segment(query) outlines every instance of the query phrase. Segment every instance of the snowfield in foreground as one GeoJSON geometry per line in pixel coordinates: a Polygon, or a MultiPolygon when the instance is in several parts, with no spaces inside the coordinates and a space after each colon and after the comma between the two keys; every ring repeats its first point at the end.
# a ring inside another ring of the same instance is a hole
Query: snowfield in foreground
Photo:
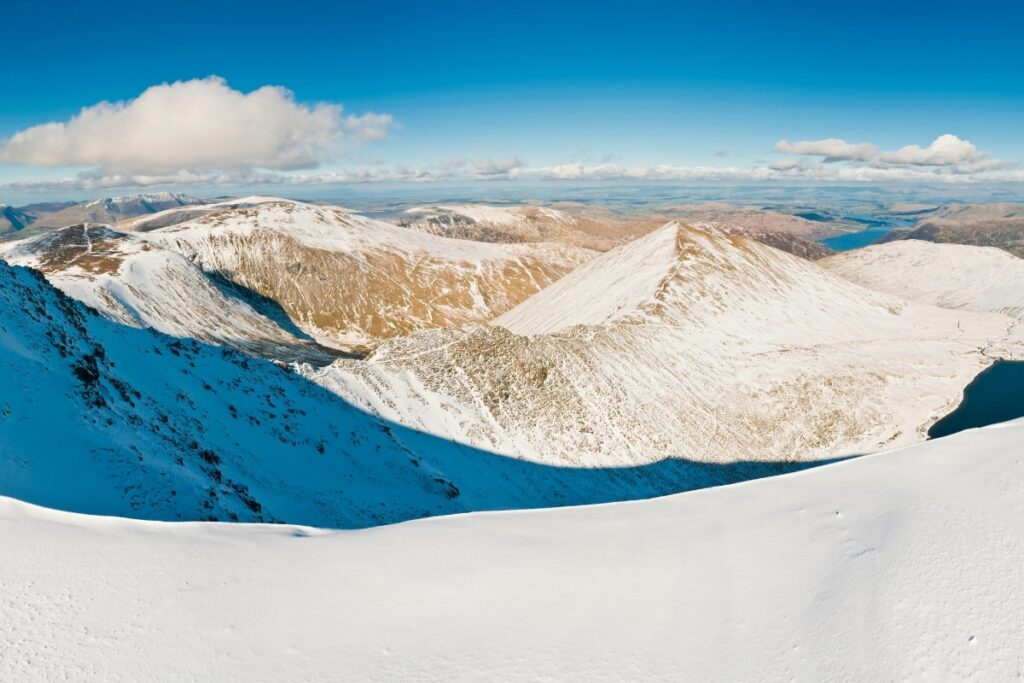
{"type": "Polygon", "coordinates": [[[1024,662],[1019,633],[1024,620],[1024,419],[907,448],[779,477],[647,501],[568,509],[462,515],[352,532],[331,532],[291,526],[155,523],[60,513],[0,498],[0,680],[476,680],[540,679],[781,680],[1007,680],[1020,677],[1024,662]]]}

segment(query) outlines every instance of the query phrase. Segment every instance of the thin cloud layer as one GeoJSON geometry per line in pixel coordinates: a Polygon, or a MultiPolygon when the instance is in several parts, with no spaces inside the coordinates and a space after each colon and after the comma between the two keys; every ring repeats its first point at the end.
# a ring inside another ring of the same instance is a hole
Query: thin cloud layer
{"type": "Polygon", "coordinates": [[[0,142],[0,162],[41,166],[97,166],[103,176],[153,176],[187,172],[195,173],[256,168],[286,170],[314,168],[338,155],[346,144],[385,138],[393,120],[389,114],[344,115],[342,105],[327,103],[307,105],[296,102],[291,92],[279,86],[264,86],[247,94],[230,88],[222,78],[211,77],[150,87],[137,98],[123,102],[103,102],[86,108],[66,122],[48,123],[27,128],[0,142]]]}
{"type": "MultiPolygon", "coordinates": [[[[494,159],[452,158],[427,166],[388,165],[376,160],[363,167],[334,169],[309,173],[292,169],[292,165],[251,162],[229,169],[186,169],[131,171],[112,171],[102,168],[82,172],[71,178],[13,183],[3,187],[20,191],[58,191],[140,187],[145,188],[199,186],[213,187],[302,186],[394,182],[421,183],[452,181],[626,181],[733,182],[790,181],[867,183],[876,182],[943,183],[1024,183],[1024,172],[1012,163],[993,158],[968,141],[947,133],[926,146],[908,145],[887,152],[870,143],[851,143],[838,138],[798,141],[780,140],[774,147],[775,151],[794,156],[746,166],[670,165],[629,165],[613,163],[610,155],[595,163],[579,161],[543,166],[530,166],[516,156],[494,159]]],[[[373,114],[346,118],[338,111],[329,137],[341,134],[350,139],[369,140],[386,133],[391,117],[373,114]]],[[[316,108],[300,107],[283,91],[290,106],[303,110],[306,115],[316,114],[316,108]]],[[[223,82],[214,80],[214,84],[225,88],[223,82]]]]}
{"type": "Polygon", "coordinates": [[[850,160],[866,161],[876,156],[879,151],[877,147],[871,144],[863,143],[849,143],[844,140],[836,138],[829,138],[820,140],[791,142],[785,139],[776,143],[773,149],[777,152],[800,155],[821,156],[827,161],[850,160]]]}
{"type": "MultiPolygon", "coordinates": [[[[776,143],[773,149],[777,152],[808,157],[820,157],[823,163],[852,162],[852,166],[881,170],[888,170],[894,167],[926,167],[934,174],[970,174],[1014,167],[1013,163],[992,158],[990,154],[978,150],[974,144],[955,135],[947,133],[939,136],[926,147],[911,144],[892,151],[881,151],[877,146],[867,143],[851,143],[838,138],[793,142],[783,139],[776,143]]],[[[801,159],[779,160],[771,165],[774,170],[789,172],[800,170],[816,173],[815,165],[801,159]]],[[[916,175],[908,172],[907,177],[916,175]]]]}

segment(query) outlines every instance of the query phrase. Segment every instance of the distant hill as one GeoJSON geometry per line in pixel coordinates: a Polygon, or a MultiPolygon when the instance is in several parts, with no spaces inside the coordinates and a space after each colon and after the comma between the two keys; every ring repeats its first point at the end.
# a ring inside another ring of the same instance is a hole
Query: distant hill
{"type": "Polygon", "coordinates": [[[39,214],[34,221],[34,228],[58,228],[81,223],[97,223],[110,224],[133,217],[154,213],[175,207],[202,204],[206,201],[191,196],[167,192],[168,193],[144,194],[99,199],[70,205],[53,212],[39,214]]]}
{"type": "Polygon", "coordinates": [[[402,228],[335,207],[320,207],[272,197],[252,197],[199,206],[181,206],[139,220],[122,222],[117,230],[96,225],[71,226],[0,249],[8,262],[38,268],[58,287],[122,323],[151,327],[167,333],[226,345],[279,357],[282,346],[306,352],[298,338],[312,339],[341,351],[362,352],[384,339],[418,330],[490,321],[597,254],[593,251],[567,245],[547,243],[499,244],[452,239],[402,228]]]}
{"type": "Polygon", "coordinates": [[[940,243],[949,243],[1000,248],[1024,259],[1024,216],[1012,217],[969,219],[962,221],[937,218],[926,220],[911,228],[894,230],[882,237],[878,243],[885,243],[901,240],[919,240],[940,243]]]}
{"type": "Polygon", "coordinates": [[[998,312],[1024,320],[1024,261],[1000,249],[961,244],[939,244],[918,240],[900,240],[844,252],[819,261],[819,266],[863,286],[921,303],[955,309],[998,312]]]}
{"type": "Polygon", "coordinates": [[[461,239],[496,242],[557,242],[605,251],[657,229],[674,217],[706,230],[749,238],[809,260],[826,257],[834,251],[814,240],[841,233],[834,224],[812,221],[783,213],[738,207],[724,203],[676,206],[665,212],[634,216],[608,215],[595,207],[565,206],[560,207],[465,205],[436,205],[415,207],[405,211],[397,221],[399,225],[424,232],[461,239]]]}
{"type": "Polygon", "coordinates": [[[935,208],[927,213],[912,227],[893,230],[879,240],[879,244],[902,240],[918,240],[939,243],[948,243],[1001,248],[1019,257],[1024,257],[1024,204],[1010,203],[995,204],[953,204],[935,208]]]}
{"type": "Polygon", "coordinates": [[[32,222],[32,217],[20,209],[7,205],[0,204],[0,236],[11,234],[15,234],[22,230],[32,222]]]}
{"type": "Polygon", "coordinates": [[[622,243],[659,227],[665,221],[646,217],[624,217],[605,215],[593,210],[567,209],[525,205],[499,206],[466,204],[420,206],[406,210],[397,221],[397,225],[428,233],[452,238],[491,242],[557,242],[602,251],[606,251],[622,243]]]}

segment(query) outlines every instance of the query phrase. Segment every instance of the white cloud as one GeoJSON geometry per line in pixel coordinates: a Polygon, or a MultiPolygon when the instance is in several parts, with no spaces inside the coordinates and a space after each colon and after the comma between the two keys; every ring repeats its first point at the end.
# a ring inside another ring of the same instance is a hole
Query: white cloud
{"type": "Polygon", "coordinates": [[[371,141],[386,136],[393,119],[387,114],[344,115],[341,105],[328,103],[298,104],[289,90],[276,86],[264,86],[247,94],[230,88],[222,78],[210,77],[150,87],[135,99],[124,102],[103,102],[86,108],[66,122],[37,125],[21,131],[0,142],[0,162],[44,166],[95,166],[109,175],[164,175],[183,171],[200,172],[256,168],[284,170],[316,167],[338,153],[347,142],[371,141]]]}
{"type": "MultiPolygon", "coordinates": [[[[21,191],[50,191],[165,186],[169,187],[196,186],[222,187],[270,185],[299,186],[390,182],[497,181],[515,180],[566,181],[711,181],[734,182],[787,181],[835,182],[1014,183],[1024,182],[1024,172],[1014,168],[1015,164],[992,158],[969,142],[947,134],[924,148],[912,145],[886,153],[867,143],[851,144],[835,139],[791,143],[781,140],[776,149],[803,150],[801,156],[743,166],[622,165],[603,160],[597,163],[576,162],[532,167],[515,156],[496,159],[453,158],[422,167],[390,166],[376,160],[362,167],[306,173],[248,168],[221,170],[175,170],[164,172],[112,172],[101,168],[66,179],[16,183],[0,186],[21,191]],[[836,158],[845,154],[849,159],[836,158]]],[[[366,119],[363,135],[374,135],[373,119],[366,119]]]]}
{"type": "Polygon", "coordinates": [[[644,166],[624,166],[608,164],[587,165],[580,162],[544,167],[517,167],[504,174],[475,171],[476,164],[489,162],[454,160],[427,167],[377,166],[308,174],[255,171],[197,173],[182,171],[166,174],[119,174],[111,175],[83,174],[77,177],[57,180],[11,183],[0,188],[26,192],[54,192],[78,190],[104,190],[118,188],[186,187],[301,186],[401,182],[422,183],[477,180],[604,181],[644,182],[659,181],[698,182],[734,182],[789,181],[866,183],[879,182],[940,183],[1024,183],[1024,170],[986,171],[963,173],[923,166],[886,166],[824,164],[803,160],[787,161],[749,167],[676,166],[668,165],[644,166]]]}
{"type": "Polygon", "coordinates": [[[881,162],[897,165],[933,166],[957,166],[969,164],[977,164],[986,160],[989,155],[978,151],[974,144],[951,134],[943,134],[934,140],[931,144],[924,148],[917,145],[908,145],[894,151],[881,154],[879,158],[881,162]]]}
{"type": "MultiPolygon", "coordinates": [[[[852,144],[838,138],[792,143],[784,139],[775,144],[774,151],[807,156],[819,156],[825,162],[849,162],[853,165],[882,170],[898,167],[927,167],[938,173],[973,174],[1015,167],[1014,163],[992,158],[990,154],[978,150],[974,144],[949,133],[939,136],[926,147],[910,144],[893,151],[882,151],[874,145],[863,143],[852,144]]],[[[776,170],[789,171],[799,166],[806,170],[810,168],[805,160],[781,160],[770,165],[776,170]]],[[[837,175],[850,175],[850,172],[841,172],[837,175]]]]}
{"type": "Polygon", "coordinates": [[[515,177],[525,165],[518,157],[513,157],[506,159],[492,160],[488,159],[482,160],[476,160],[471,162],[472,170],[477,176],[488,178],[506,178],[515,177]]]}
{"type": "Polygon", "coordinates": [[[844,140],[836,138],[829,138],[820,140],[791,142],[785,139],[778,141],[774,147],[774,151],[792,154],[824,157],[826,161],[849,160],[857,160],[866,161],[875,156],[879,151],[876,146],[866,143],[849,143],[844,140]]]}

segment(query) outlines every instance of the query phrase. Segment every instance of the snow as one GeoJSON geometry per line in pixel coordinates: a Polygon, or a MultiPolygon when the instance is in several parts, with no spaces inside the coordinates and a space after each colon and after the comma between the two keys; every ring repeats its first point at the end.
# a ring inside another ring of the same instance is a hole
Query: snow
{"type": "Polygon", "coordinates": [[[147,325],[167,333],[245,348],[248,333],[262,345],[296,344],[295,334],[341,350],[361,352],[384,338],[426,328],[486,322],[594,255],[590,250],[558,244],[494,244],[444,238],[370,219],[336,207],[323,207],[274,198],[255,196],[199,207],[190,206],[146,217],[146,222],[180,214],[186,219],[148,232],[115,233],[117,239],[108,247],[110,259],[121,263],[114,272],[82,270],[53,247],[53,234],[0,248],[8,262],[44,268],[53,283],[120,322],[147,325]],[[285,331],[236,296],[225,297],[208,276],[228,280],[277,303],[296,328],[285,331]]]}
{"type": "Polygon", "coordinates": [[[161,192],[102,198],[90,201],[84,206],[95,206],[108,203],[117,204],[123,204],[131,202],[163,202],[176,201],[188,203],[198,203],[200,200],[190,196],[171,192],[161,192]]]}
{"type": "MultiPolygon", "coordinates": [[[[348,402],[281,365],[220,348],[117,324],[63,295],[37,273],[0,263],[0,454],[0,493],[33,503],[66,510],[156,520],[200,520],[277,521],[346,528],[356,528],[464,511],[552,506],[634,499],[795,469],[791,466],[748,465],[732,468],[700,466],[685,460],[669,460],[644,467],[623,466],[610,470],[546,466],[437,437],[367,412],[361,404],[348,402]]],[[[396,391],[394,401],[406,400],[396,391]]]]}
{"type": "Polygon", "coordinates": [[[634,312],[655,293],[659,283],[676,263],[677,256],[675,248],[680,227],[678,223],[673,222],[653,232],[582,266],[563,279],[560,286],[544,290],[511,311],[498,318],[493,322],[520,334],[533,334],[554,332],[576,325],[594,325],[611,322],[620,317],[634,312]],[[595,282],[599,278],[602,284],[601,292],[595,291],[595,282]]]}
{"type": "Polygon", "coordinates": [[[131,233],[120,233],[104,227],[81,226],[68,228],[0,248],[0,254],[10,263],[43,269],[51,283],[67,294],[99,311],[116,322],[137,327],[148,327],[170,335],[222,344],[266,355],[271,353],[280,358],[301,358],[328,363],[332,357],[312,348],[310,344],[254,309],[253,305],[215,283],[193,263],[177,253],[153,247],[142,235],[131,233]],[[50,263],[55,254],[63,257],[61,263],[50,263]],[[100,260],[88,260],[91,255],[100,260]]]}
{"type": "MultiPolygon", "coordinates": [[[[216,231],[246,234],[262,229],[271,229],[283,232],[308,246],[329,250],[349,252],[372,247],[392,249],[407,253],[423,253],[446,258],[453,261],[460,259],[473,262],[507,259],[510,254],[526,254],[538,251],[536,245],[519,245],[497,244],[451,239],[410,230],[333,207],[321,207],[284,200],[252,197],[231,203],[256,206],[258,211],[226,216],[216,231]]],[[[202,219],[162,229],[154,239],[162,241],[174,239],[193,241],[200,239],[211,229],[202,219]]],[[[566,247],[559,247],[563,252],[582,251],[566,247]]]]}
{"type": "MultiPolygon", "coordinates": [[[[999,314],[952,311],[912,304],[858,287],[806,261],[745,240],[674,226],[605,256],[586,288],[568,278],[551,286],[578,288],[581,308],[595,298],[636,304],[606,321],[525,337],[495,325],[424,331],[385,342],[366,360],[340,359],[327,367],[299,364],[296,372],[217,348],[126,327],[90,314],[26,271],[0,264],[0,378],[10,419],[0,424],[0,478],[7,494],[47,506],[152,519],[232,519],[356,527],[473,510],[537,507],[633,499],[762,476],[842,453],[862,453],[921,440],[927,427],[954,407],[972,376],[992,362],[994,345],[1021,346],[1024,339],[1007,334],[1015,321],[999,314]],[[629,250],[650,255],[657,268],[639,269],[629,250]],[[65,472],[75,485],[53,485],[48,472],[65,472]],[[638,288],[626,275],[643,270],[638,288]]],[[[72,230],[53,233],[64,255],[97,282],[105,283],[106,254],[126,242],[115,279],[92,293],[110,297],[107,315],[116,310],[176,333],[191,334],[205,324],[229,341],[228,329],[251,339],[242,310],[202,289],[198,262],[154,245],[148,237],[88,228],[89,241],[72,230]]],[[[287,253],[274,241],[266,252],[315,276],[294,282],[301,297],[328,270],[305,251],[287,253]]],[[[447,262],[426,270],[422,260],[412,262],[417,273],[428,273],[432,296],[447,262]]],[[[231,259],[254,248],[219,251],[200,242],[203,258],[231,259]]],[[[396,309],[374,309],[374,300],[344,297],[394,320],[396,309]]],[[[350,276],[360,261],[340,260],[338,273],[350,276]]],[[[269,268],[268,280],[279,283],[287,268],[269,268]]],[[[366,288],[378,290],[390,280],[370,279],[366,288]]],[[[571,297],[558,314],[572,319],[571,297]]]]}
{"type": "Polygon", "coordinates": [[[1016,320],[1000,314],[949,310],[913,303],[855,285],[807,261],[742,238],[710,233],[674,224],[593,259],[486,326],[456,330],[425,331],[382,343],[365,361],[342,361],[303,374],[364,410],[416,430],[530,462],[561,467],[642,467],[679,457],[706,464],[812,460],[850,453],[864,453],[923,440],[928,427],[959,404],[963,387],[995,358],[994,348],[1024,348],[1013,330],[1016,320]]]}
{"type": "Polygon", "coordinates": [[[0,679],[21,681],[80,680],[423,680],[1012,680],[1024,667],[1019,628],[1024,619],[1024,471],[1024,422],[1019,421],[790,475],[640,502],[566,509],[463,515],[348,533],[282,525],[166,524],[67,514],[0,498],[0,581],[0,679]]]}
{"type": "Polygon", "coordinates": [[[436,205],[416,207],[405,210],[405,214],[410,216],[437,217],[448,215],[462,216],[475,222],[512,228],[522,228],[529,225],[531,214],[537,214],[555,223],[570,225],[576,221],[571,214],[545,207],[517,206],[492,206],[476,204],[465,204],[463,205],[436,205]]]}
{"type": "Polygon", "coordinates": [[[951,308],[979,311],[996,311],[1024,319],[1024,260],[999,248],[952,244],[941,244],[916,240],[905,240],[876,245],[835,255],[818,262],[824,267],[859,284],[921,302],[951,308]]]}

